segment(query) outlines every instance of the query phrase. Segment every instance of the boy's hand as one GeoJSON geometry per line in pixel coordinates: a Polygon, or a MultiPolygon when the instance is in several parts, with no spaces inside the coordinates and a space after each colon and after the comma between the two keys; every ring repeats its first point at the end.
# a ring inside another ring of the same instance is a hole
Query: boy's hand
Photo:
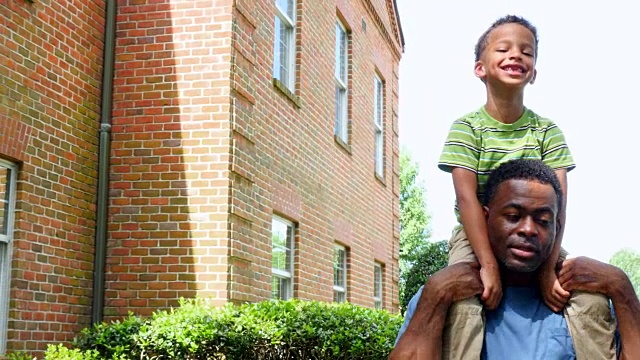
{"type": "Polygon", "coordinates": [[[542,296],[545,303],[552,311],[557,312],[561,311],[564,308],[570,297],[570,293],[562,287],[554,270],[550,270],[547,268],[543,268],[539,277],[542,296]]]}
{"type": "Polygon", "coordinates": [[[481,300],[486,308],[489,310],[494,310],[498,305],[502,296],[502,288],[498,266],[486,266],[480,268],[480,277],[484,286],[484,290],[481,296],[481,300]]]}

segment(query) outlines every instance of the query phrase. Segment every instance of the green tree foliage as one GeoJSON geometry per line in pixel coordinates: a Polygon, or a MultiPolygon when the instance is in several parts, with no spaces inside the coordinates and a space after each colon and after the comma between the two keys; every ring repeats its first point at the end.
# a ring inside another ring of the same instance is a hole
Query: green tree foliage
{"type": "Polygon", "coordinates": [[[408,270],[405,275],[404,295],[400,300],[401,309],[403,313],[412,297],[427,280],[429,276],[448,265],[448,246],[446,240],[435,242],[430,242],[420,248],[417,254],[417,259],[408,270]]]}
{"type": "Polygon", "coordinates": [[[409,153],[404,149],[400,155],[400,162],[399,166],[400,172],[399,178],[400,186],[400,224],[401,228],[400,237],[400,267],[401,271],[418,258],[417,250],[426,244],[427,240],[430,236],[429,226],[430,216],[426,211],[425,192],[424,187],[416,181],[419,171],[418,165],[412,161],[409,153]]]}
{"type": "Polygon", "coordinates": [[[615,253],[610,260],[610,264],[614,265],[622,269],[629,277],[634,287],[635,292],[640,296],[640,253],[629,249],[622,249],[615,253]]]}
{"type": "Polygon", "coordinates": [[[406,305],[417,289],[409,288],[405,285],[410,281],[415,281],[411,277],[410,273],[413,266],[421,262],[430,261],[431,253],[435,249],[428,241],[431,234],[429,228],[430,216],[426,209],[425,192],[424,187],[417,180],[419,169],[417,164],[413,162],[409,153],[403,149],[400,155],[400,173],[399,177],[400,187],[400,249],[399,260],[400,274],[399,285],[401,309],[404,311],[406,305]]]}

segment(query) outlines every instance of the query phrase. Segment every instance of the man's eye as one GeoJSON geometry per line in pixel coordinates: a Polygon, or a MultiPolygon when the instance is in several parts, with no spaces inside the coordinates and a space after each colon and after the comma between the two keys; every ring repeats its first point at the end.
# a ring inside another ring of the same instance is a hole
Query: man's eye
{"type": "Polygon", "coordinates": [[[551,222],[552,221],[546,218],[538,218],[536,221],[541,225],[547,227],[545,226],[549,226],[551,222]]]}
{"type": "Polygon", "coordinates": [[[508,221],[513,222],[517,222],[519,219],[520,218],[518,214],[506,214],[505,217],[508,221]]]}

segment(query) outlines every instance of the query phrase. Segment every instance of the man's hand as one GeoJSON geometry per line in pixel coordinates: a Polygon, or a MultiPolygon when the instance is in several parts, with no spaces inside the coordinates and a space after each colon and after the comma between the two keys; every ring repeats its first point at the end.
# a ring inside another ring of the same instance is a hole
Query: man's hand
{"type": "Polygon", "coordinates": [[[579,257],[574,259],[568,259],[563,262],[558,275],[559,281],[563,288],[569,291],[578,290],[601,293],[610,298],[614,308],[621,342],[621,348],[620,359],[640,359],[640,302],[634,291],[630,280],[622,270],[614,266],[584,257],[579,257]]]}
{"type": "Polygon", "coordinates": [[[616,280],[621,280],[619,274],[621,271],[617,267],[592,259],[585,257],[578,257],[576,258],[568,259],[562,262],[558,275],[558,279],[560,284],[565,290],[570,291],[578,290],[599,293],[609,296],[611,296],[611,291],[616,285],[616,280]]]}
{"type": "Polygon", "coordinates": [[[425,290],[430,289],[441,295],[443,300],[448,306],[454,302],[468,298],[483,293],[483,285],[481,281],[481,275],[482,271],[478,263],[474,262],[461,262],[445,267],[431,276],[426,283],[425,290]]]}
{"type": "Polygon", "coordinates": [[[448,308],[453,302],[468,298],[482,293],[483,287],[480,278],[480,268],[478,263],[463,263],[448,266],[432,275],[427,281],[410,322],[406,330],[389,356],[389,360],[420,360],[424,359],[435,360],[441,359],[442,347],[442,334],[448,308]]]}
{"type": "Polygon", "coordinates": [[[502,296],[502,288],[499,268],[496,266],[485,266],[480,269],[480,276],[483,286],[483,291],[481,295],[481,300],[486,308],[489,310],[494,310],[498,305],[502,296]]]}
{"type": "Polygon", "coordinates": [[[550,270],[545,267],[541,272],[539,277],[542,296],[545,303],[552,311],[557,312],[561,311],[566,306],[571,294],[562,287],[555,271],[555,269],[550,270]]]}

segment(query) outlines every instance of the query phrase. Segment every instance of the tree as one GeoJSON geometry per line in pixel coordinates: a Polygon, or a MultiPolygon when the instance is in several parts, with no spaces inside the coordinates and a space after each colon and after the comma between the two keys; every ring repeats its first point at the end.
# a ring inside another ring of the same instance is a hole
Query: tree
{"type": "Polygon", "coordinates": [[[404,292],[400,299],[401,312],[405,311],[411,298],[427,280],[429,276],[448,265],[448,243],[446,239],[438,242],[428,242],[425,246],[421,247],[417,254],[417,259],[409,268],[405,274],[404,292]]]}
{"type": "Polygon", "coordinates": [[[623,270],[627,274],[631,281],[635,291],[640,297],[640,253],[629,249],[622,249],[615,253],[610,260],[609,263],[618,267],[623,270]]]}
{"type": "Polygon", "coordinates": [[[402,150],[400,156],[399,173],[400,191],[400,225],[401,229],[400,234],[400,267],[401,271],[409,264],[417,259],[417,250],[425,244],[430,236],[430,232],[428,227],[430,216],[426,211],[425,192],[424,188],[421,184],[417,183],[418,165],[412,161],[410,155],[406,150],[402,150]]]}
{"type": "Polygon", "coordinates": [[[421,281],[421,285],[426,281],[426,277],[446,265],[446,250],[442,254],[443,245],[434,245],[428,242],[430,235],[429,225],[430,217],[426,209],[425,192],[424,187],[417,180],[419,169],[417,164],[413,162],[408,152],[403,149],[400,155],[400,173],[399,177],[400,185],[400,243],[399,260],[400,274],[399,285],[401,310],[404,311],[408,302],[420,286],[413,286],[421,281]],[[440,261],[444,255],[445,261],[440,261]],[[413,267],[417,269],[412,271],[413,267]]]}

